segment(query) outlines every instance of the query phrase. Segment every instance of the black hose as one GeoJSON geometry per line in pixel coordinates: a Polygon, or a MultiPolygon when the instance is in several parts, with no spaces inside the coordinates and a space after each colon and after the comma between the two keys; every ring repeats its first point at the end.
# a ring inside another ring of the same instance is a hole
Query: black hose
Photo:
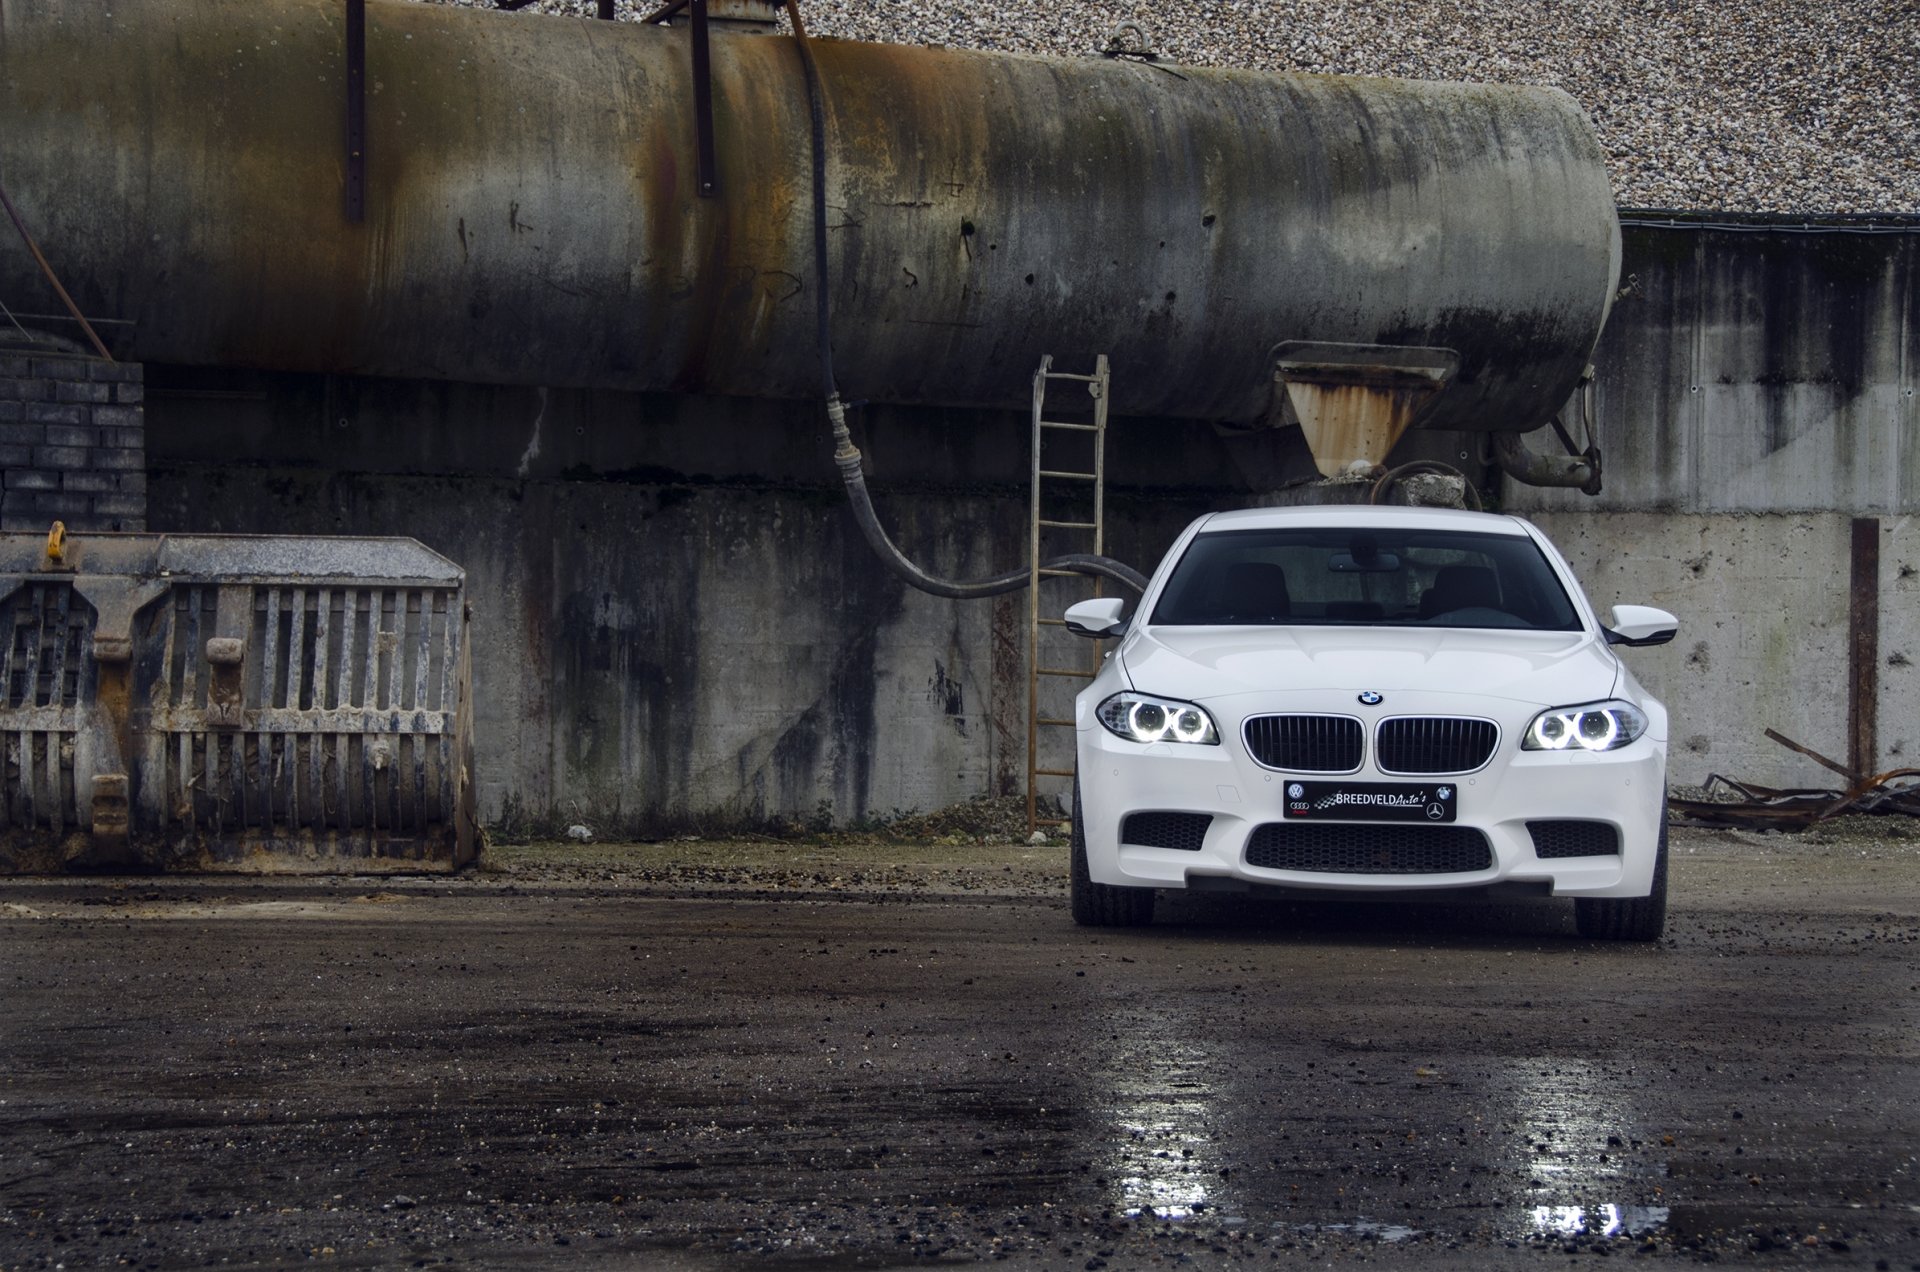
{"type": "MultiPolygon", "coordinates": [[[[1031,584],[1034,570],[1022,568],[984,579],[965,581],[947,580],[930,575],[907,558],[892,541],[876,515],[865,481],[860,450],[852,442],[832,365],[826,194],[826,154],[824,104],[818,73],[796,0],[785,0],[803,66],[810,115],[813,231],[817,353],[822,379],[822,391],[834,441],[834,455],[855,519],[871,548],[891,572],[916,589],[951,599],[978,599],[1013,592],[1031,584]]],[[[1122,562],[1091,554],[1072,554],[1047,560],[1040,568],[1109,578],[1143,593],[1147,578],[1122,562]]]]}

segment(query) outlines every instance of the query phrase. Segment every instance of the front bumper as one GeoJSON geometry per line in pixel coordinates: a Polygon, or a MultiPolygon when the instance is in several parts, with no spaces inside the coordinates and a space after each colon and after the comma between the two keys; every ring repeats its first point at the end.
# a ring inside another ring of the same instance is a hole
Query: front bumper
{"type": "Polygon", "coordinates": [[[1081,820],[1090,876],[1095,883],[1182,889],[1203,878],[1360,894],[1472,889],[1501,884],[1547,884],[1555,896],[1642,897],[1650,891],[1665,796],[1665,743],[1647,736],[1614,752],[1569,754],[1519,751],[1520,728],[1503,721],[1501,743],[1486,768],[1448,778],[1459,790],[1456,826],[1476,829],[1485,834],[1493,859],[1488,869],[1428,874],[1380,874],[1268,869],[1248,864],[1247,845],[1256,828],[1281,821],[1285,788],[1289,779],[1416,783],[1420,779],[1378,772],[1371,764],[1350,775],[1291,774],[1265,769],[1253,760],[1240,740],[1240,720],[1215,717],[1223,736],[1217,747],[1162,743],[1144,746],[1117,738],[1083,712],[1078,737],[1081,820]],[[1611,856],[1540,858],[1527,822],[1571,820],[1608,823],[1618,832],[1619,853],[1611,856]],[[1211,818],[1198,851],[1121,843],[1121,826],[1136,811],[1204,814],[1211,818]]]}

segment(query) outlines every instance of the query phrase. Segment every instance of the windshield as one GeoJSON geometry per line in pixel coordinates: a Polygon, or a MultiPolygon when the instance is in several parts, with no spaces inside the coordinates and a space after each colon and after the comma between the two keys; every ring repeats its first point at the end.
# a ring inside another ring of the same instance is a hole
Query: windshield
{"type": "Polygon", "coordinates": [[[1153,625],[1281,625],[1418,626],[1570,631],[1581,629],[1576,609],[1538,547],[1528,537],[1459,531],[1325,527],[1227,531],[1197,535],[1181,558],[1154,608],[1153,625]]]}

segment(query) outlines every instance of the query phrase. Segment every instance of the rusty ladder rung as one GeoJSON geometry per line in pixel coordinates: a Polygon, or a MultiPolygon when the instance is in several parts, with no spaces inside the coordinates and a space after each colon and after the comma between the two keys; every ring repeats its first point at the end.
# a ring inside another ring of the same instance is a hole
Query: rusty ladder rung
{"type": "MultiPolygon", "coordinates": [[[[1038,803],[1040,782],[1074,778],[1073,769],[1041,767],[1040,738],[1043,729],[1078,728],[1076,720],[1047,716],[1043,710],[1042,682],[1065,680],[1071,685],[1093,681],[1101,665],[1095,645],[1090,669],[1074,669],[1040,664],[1064,653],[1043,654],[1042,638],[1049,628],[1066,628],[1061,617],[1042,617],[1042,580],[1070,578],[1088,582],[1078,571],[1043,567],[1042,536],[1047,531],[1091,536],[1091,551],[1104,552],[1105,436],[1110,398],[1110,368],[1106,355],[1098,355],[1091,375],[1054,371],[1051,356],[1043,358],[1033,381],[1031,451],[1030,565],[1032,586],[1028,596],[1027,803],[1029,827],[1065,825],[1065,818],[1042,817],[1038,803]],[[1045,467],[1044,438],[1048,430],[1089,434],[1091,457],[1062,454],[1059,459],[1069,463],[1089,462],[1086,470],[1045,467]],[[1087,384],[1090,402],[1074,404],[1067,413],[1078,416],[1073,420],[1047,418],[1045,408],[1048,385],[1060,381],[1087,384]],[[1078,483],[1091,492],[1091,508],[1065,507],[1043,516],[1043,506],[1049,499],[1072,503],[1066,489],[1049,486],[1047,482],[1078,483]],[[1081,411],[1090,411],[1090,423],[1081,411]]],[[[1104,594],[1099,580],[1094,579],[1094,595],[1104,594]]],[[[1063,757],[1047,756],[1056,766],[1063,757]]],[[[1059,703],[1046,704],[1058,712],[1059,703]]]]}

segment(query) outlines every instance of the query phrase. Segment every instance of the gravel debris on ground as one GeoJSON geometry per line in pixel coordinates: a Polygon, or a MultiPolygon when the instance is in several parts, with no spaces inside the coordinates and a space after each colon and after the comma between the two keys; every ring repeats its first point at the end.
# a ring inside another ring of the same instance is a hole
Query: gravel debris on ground
{"type": "Polygon", "coordinates": [[[1908,1269],[1920,1262],[1920,1054],[1914,1046],[1914,952],[1920,948],[1920,840],[1676,831],[1669,933],[1652,945],[1578,939],[1569,905],[1244,904],[1220,895],[1184,898],[1143,929],[1086,931],[1066,911],[1064,851],[1014,845],[700,840],[514,847],[485,872],[420,878],[45,878],[0,880],[0,956],[10,968],[0,1067],[0,1268],[156,1267],[533,1268],[580,1264],[684,1271],[985,1266],[1110,1271],[1238,1266],[1525,1272],[1594,1266],[1908,1269]],[[648,874],[677,865],[757,874],[748,887],[648,874]],[[903,886],[843,891],[833,881],[884,870],[903,886]],[[987,883],[1027,872],[1047,890],[987,883]]]}
{"type": "MultiPolygon", "coordinates": [[[[1910,0],[1483,0],[1194,0],[1171,5],[1132,0],[978,0],[968,3],[916,0],[805,0],[801,9],[811,35],[1061,56],[1097,56],[1122,22],[1138,24],[1156,55],[1179,64],[1282,71],[1549,85],[1568,91],[1590,115],[1609,159],[1617,201],[1625,207],[1800,214],[1920,214],[1920,3],[1910,0]]],[[[596,0],[539,0],[521,14],[592,16],[596,0]]],[[[617,17],[639,21],[659,5],[619,0],[617,17]]],[[[491,9],[494,0],[428,0],[491,9]]]]}

